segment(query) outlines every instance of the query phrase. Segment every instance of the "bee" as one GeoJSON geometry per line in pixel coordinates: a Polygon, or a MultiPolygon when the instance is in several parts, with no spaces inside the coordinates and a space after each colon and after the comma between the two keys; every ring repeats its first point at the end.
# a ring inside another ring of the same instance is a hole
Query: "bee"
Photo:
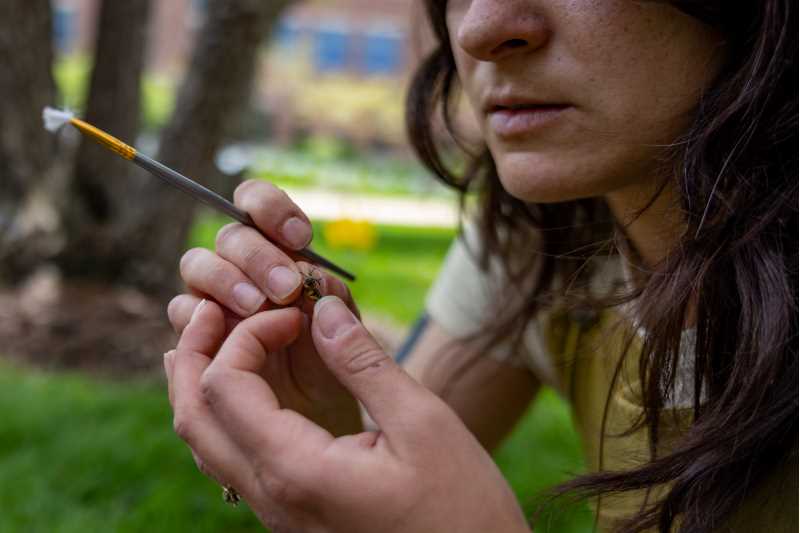
{"type": "Polygon", "coordinates": [[[240,502],[241,498],[237,491],[231,486],[223,486],[223,501],[233,506],[237,506],[240,502]]]}
{"type": "Polygon", "coordinates": [[[317,269],[313,269],[307,273],[303,272],[303,291],[305,296],[312,301],[318,301],[322,296],[320,290],[321,278],[316,276],[317,272],[317,269]]]}

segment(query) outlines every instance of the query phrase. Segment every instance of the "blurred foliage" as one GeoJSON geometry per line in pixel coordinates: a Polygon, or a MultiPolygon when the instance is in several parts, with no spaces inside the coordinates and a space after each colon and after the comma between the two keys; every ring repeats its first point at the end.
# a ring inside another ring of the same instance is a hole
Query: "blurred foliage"
{"type": "Polygon", "coordinates": [[[282,112],[289,112],[294,122],[307,125],[310,129],[327,131],[332,134],[345,133],[347,137],[366,143],[379,139],[383,143],[401,145],[405,143],[404,120],[404,107],[405,81],[394,76],[371,75],[367,76],[343,72],[320,73],[314,71],[311,49],[299,45],[291,50],[276,47],[267,54],[271,79],[281,79],[280,84],[270,87],[269,98],[279,106],[282,112]]]}
{"type": "MultiPolygon", "coordinates": [[[[252,146],[251,175],[288,187],[322,187],[334,190],[393,195],[422,194],[427,195],[452,196],[450,192],[433,180],[417,162],[405,157],[374,154],[366,155],[348,140],[330,135],[310,135],[290,149],[259,144],[252,146]]],[[[75,54],[58,58],[54,67],[54,74],[60,93],[58,105],[79,111],[84,109],[91,65],[90,58],[75,54]]],[[[166,78],[148,72],[142,80],[142,123],[144,132],[154,133],[164,126],[173,110],[175,102],[174,84],[166,78]]]]}
{"type": "MultiPolygon", "coordinates": [[[[91,59],[85,56],[77,54],[58,58],[54,65],[54,75],[60,94],[59,106],[67,107],[73,110],[81,110],[85,108],[91,65],[91,59]]],[[[174,86],[172,82],[162,77],[146,74],[142,81],[142,126],[145,131],[157,131],[166,123],[174,107],[174,86]]]]}
{"type": "MultiPolygon", "coordinates": [[[[325,75],[310,81],[304,76],[298,79],[281,75],[286,71],[279,68],[275,75],[281,78],[281,84],[274,91],[287,93],[279,98],[289,99],[281,105],[282,110],[291,109],[293,120],[300,124],[314,124],[327,131],[328,135],[316,135],[302,141],[303,151],[333,151],[338,158],[345,151],[352,157],[356,150],[337,140],[337,133],[346,133],[348,138],[369,142],[374,139],[381,139],[398,145],[404,143],[403,109],[402,88],[398,88],[397,80],[381,78],[360,79],[342,75],[325,75]]],[[[76,110],[84,110],[91,67],[91,58],[79,53],[58,57],[54,64],[54,75],[61,96],[58,104],[76,110]]],[[[175,104],[175,81],[149,71],[142,78],[142,124],[146,131],[158,131],[167,121],[175,104]]]]}
{"type": "Polygon", "coordinates": [[[298,188],[317,188],[362,194],[391,195],[405,196],[409,195],[434,196],[451,200],[455,193],[435,180],[414,160],[398,157],[359,154],[358,158],[350,155],[352,147],[342,139],[313,137],[292,149],[270,146],[253,146],[250,151],[250,175],[285,187],[298,188]]]}
{"type": "Polygon", "coordinates": [[[320,76],[311,83],[303,83],[303,89],[294,94],[294,111],[298,119],[307,122],[318,120],[322,117],[329,129],[348,131],[353,137],[365,139],[380,138],[397,144],[404,142],[403,101],[404,87],[398,87],[398,80],[390,78],[356,78],[346,75],[331,74],[320,76]],[[355,124],[358,131],[353,131],[355,124]]]}

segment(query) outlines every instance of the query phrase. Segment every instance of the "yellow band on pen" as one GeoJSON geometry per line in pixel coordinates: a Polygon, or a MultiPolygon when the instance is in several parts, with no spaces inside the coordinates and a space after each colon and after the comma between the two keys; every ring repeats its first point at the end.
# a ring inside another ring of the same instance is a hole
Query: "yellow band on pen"
{"type": "Polygon", "coordinates": [[[71,118],[70,122],[83,133],[93,138],[99,143],[105,146],[128,160],[132,160],[136,154],[136,150],[132,147],[126,144],[109,134],[77,118],[71,118]]]}

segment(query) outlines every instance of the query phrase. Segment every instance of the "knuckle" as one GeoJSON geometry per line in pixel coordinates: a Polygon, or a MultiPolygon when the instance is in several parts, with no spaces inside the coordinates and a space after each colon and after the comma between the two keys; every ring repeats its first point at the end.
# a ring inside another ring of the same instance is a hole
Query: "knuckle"
{"type": "Polygon", "coordinates": [[[211,287],[225,287],[231,283],[229,283],[230,277],[230,271],[224,261],[217,261],[209,266],[209,269],[205,276],[208,280],[211,287]]]}
{"type": "Polygon", "coordinates": [[[225,379],[223,373],[217,370],[209,369],[204,372],[201,376],[199,385],[201,394],[205,401],[212,407],[218,398],[225,379]]]}
{"type": "Polygon", "coordinates": [[[187,416],[185,412],[176,411],[173,421],[173,429],[177,436],[189,444],[193,441],[194,429],[194,423],[191,417],[187,416]]]}
{"type": "Polygon", "coordinates": [[[358,342],[347,352],[344,362],[344,368],[348,374],[360,374],[366,372],[376,371],[385,366],[389,359],[382,349],[381,349],[370,340],[365,339],[358,342]]]}
{"type": "Polygon", "coordinates": [[[253,247],[248,247],[242,251],[242,259],[245,272],[255,272],[262,269],[269,270],[272,262],[268,257],[265,257],[264,249],[259,246],[251,246],[253,247]]]}

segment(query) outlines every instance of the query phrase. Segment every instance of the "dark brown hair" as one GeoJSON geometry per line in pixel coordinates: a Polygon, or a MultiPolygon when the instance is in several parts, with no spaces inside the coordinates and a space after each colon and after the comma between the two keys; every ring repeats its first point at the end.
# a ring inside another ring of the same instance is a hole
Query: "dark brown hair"
{"type": "MultiPolygon", "coordinates": [[[[633,532],[653,528],[697,532],[718,529],[774,470],[797,456],[798,412],[798,286],[797,51],[796,2],[785,0],[750,0],[736,3],[685,0],[672,5],[720,30],[725,37],[728,62],[698,103],[692,125],[670,148],[670,178],[678,191],[686,228],[676,248],[627,296],[635,301],[639,323],[646,334],[638,357],[644,409],[639,424],[648,427],[652,460],[630,471],[590,473],[565,483],[554,491],[588,497],[669,485],[665,495],[619,526],[621,530],[633,532]],[[675,381],[685,316],[692,305],[696,313],[696,340],[694,347],[694,400],[692,424],[668,454],[655,455],[659,439],[659,418],[675,381]]],[[[485,252],[481,259],[485,267],[492,256],[502,260],[513,283],[537,271],[536,279],[524,284],[528,294],[509,321],[495,323],[498,336],[521,331],[535,312],[552,302],[547,295],[556,280],[577,276],[588,257],[604,252],[614,236],[614,224],[602,199],[586,199],[554,204],[527,204],[503,190],[487,148],[467,150],[466,164],[459,173],[451,169],[437,127],[440,117],[458,147],[466,148],[454,127],[452,109],[458,81],[445,20],[446,1],[425,1],[437,44],[417,69],[407,97],[407,127],[410,141],[424,164],[444,183],[465,194],[477,192],[480,208],[478,221],[485,252]],[[536,245],[521,249],[514,237],[537,234],[536,245]]]]}

